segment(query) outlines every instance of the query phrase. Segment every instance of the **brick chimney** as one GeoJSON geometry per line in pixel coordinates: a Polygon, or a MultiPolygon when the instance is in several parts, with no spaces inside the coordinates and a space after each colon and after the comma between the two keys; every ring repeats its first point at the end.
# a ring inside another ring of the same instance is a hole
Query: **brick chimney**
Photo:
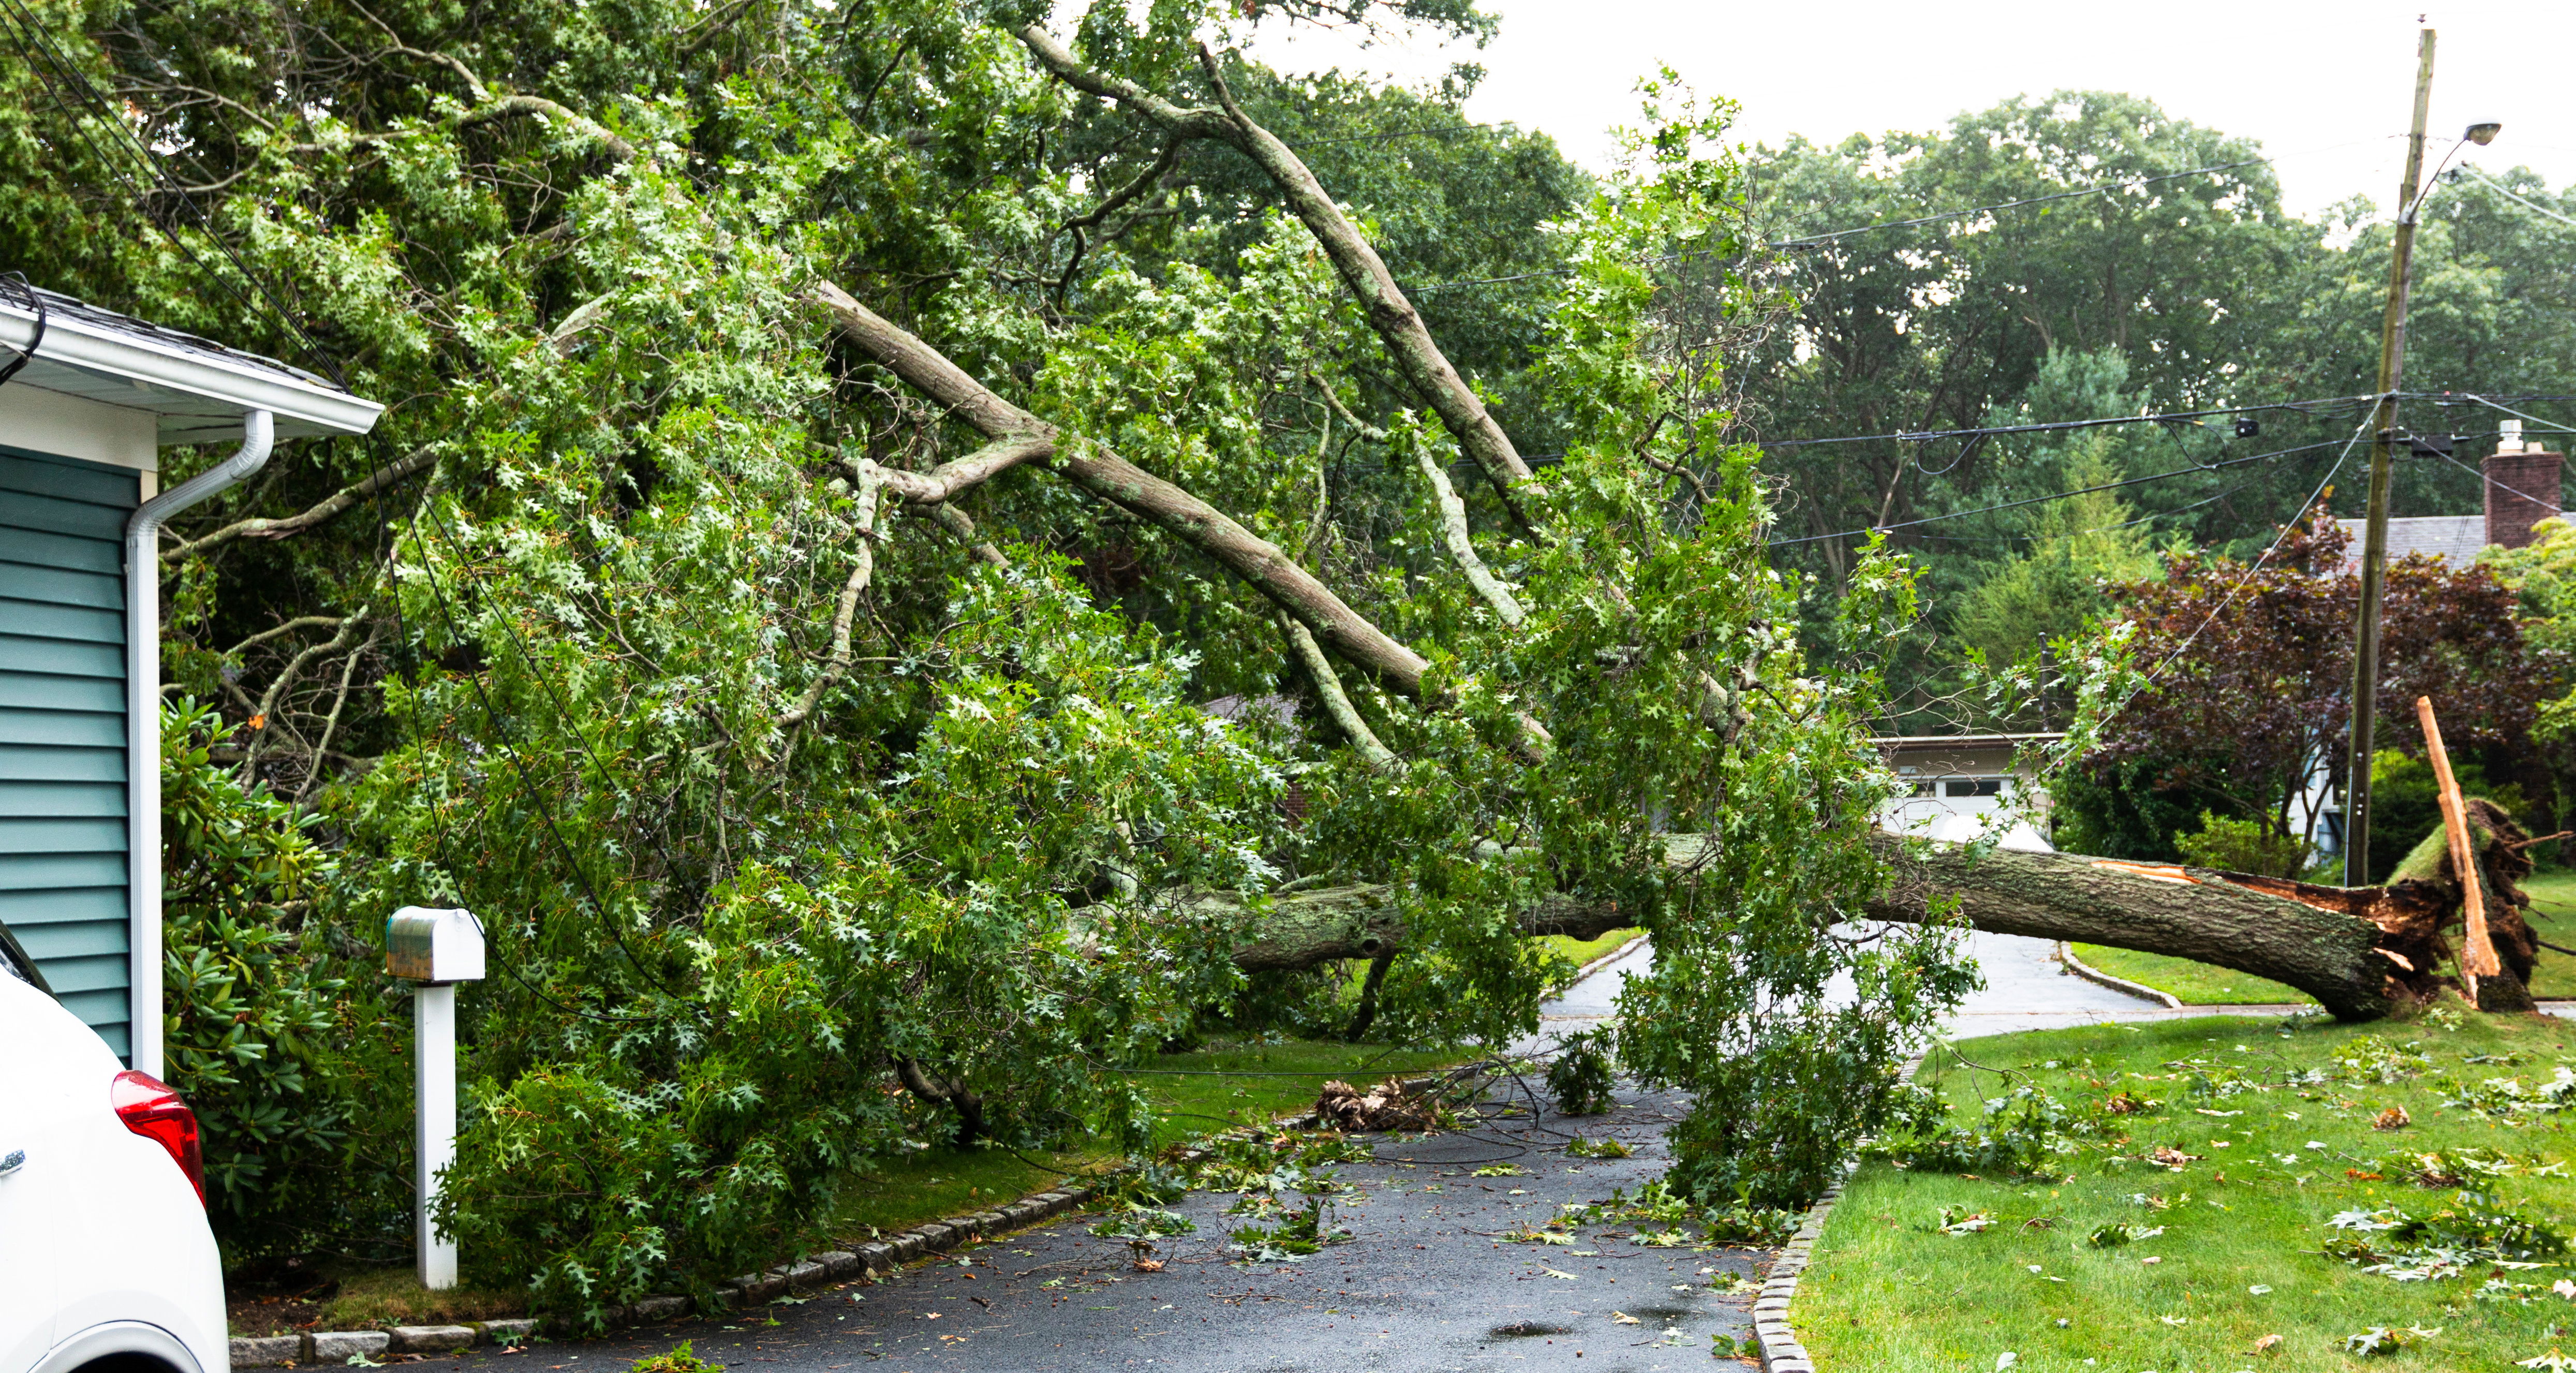
{"type": "Polygon", "coordinates": [[[2563,454],[2520,439],[2518,423],[2509,422],[2513,429],[2502,436],[2495,453],[2484,462],[2485,534],[2487,544],[2511,548],[2526,547],[2535,541],[2531,527],[2538,522],[2561,515],[2563,454]]]}

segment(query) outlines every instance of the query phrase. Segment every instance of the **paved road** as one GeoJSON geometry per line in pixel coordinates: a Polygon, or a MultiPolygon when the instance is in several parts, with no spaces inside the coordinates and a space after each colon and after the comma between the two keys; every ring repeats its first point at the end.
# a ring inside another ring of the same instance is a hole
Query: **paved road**
{"type": "Polygon", "coordinates": [[[690,1338],[699,1357],[745,1372],[1136,1369],[1221,1373],[1403,1373],[1517,1367],[1632,1373],[1710,1368],[1711,1335],[1747,1336],[1752,1288],[1721,1296],[1709,1286],[1720,1269],[1751,1275],[1763,1252],[1632,1246],[1633,1226],[1589,1227],[1573,1246],[1506,1244],[1493,1236],[1555,1216],[1559,1203],[1593,1201],[1652,1179],[1666,1164],[1661,1134],[1681,1109],[1672,1096],[1623,1093],[1614,1113],[1572,1121],[1522,1105],[1475,1131],[1416,1141],[1378,1137],[1378,1162],[1339,1165],[1340,1177],[1356,1186],[1339,1214],[1356,1238],[1296,1263],[1247,1266],[1229,1247],[1228,1195],[1195,1192],[1175,1207],[1198,1223],[1197,1234],[1163,1241],[1162,1271],[1138,1272],[1125,1242],[1096,1238],[1071,1219],[981,1246],[876,1283],[822,1291],[806,1304],[772,1306],[750,1320],[677,1322],[601,1341],[544,1345],[525,1355],[466,1355],[466,1361],[518,1364],[493,1373],[607,1373],[690,1338]],[[1574,1131],[1619,1137],[1636,1152],[1629,1160],[1571,1160],[1562,1147],[1574,1131]],[[1511,1163],[1528,1176],[1475,1178],[1475,1168],[1511,1163]]]}
{"type": "MultiPolygon", "coordinates": [[[[1944,1034],[1957,1038],[2115,1021],[2139,1021],[2224,1013],[2203,1007],[2177,1011],[2066,974],[2053,957],[2052,941],[1971,931],[1971,950],[1986,976],[1987,988],[1972,995],[1943,1025],[1944,1034]]],[[[1652,947],[1642,941],[1542,1008],[1544,1028],[1539,1041],[1603,1020],[1615,1013],[1615,999],[1628,974],[1645,972],[1651,963],[1652,947]]],[[[2278,1016],[2287,1008],[2245,1008],[2244,1015],[2278,1016]]]]}

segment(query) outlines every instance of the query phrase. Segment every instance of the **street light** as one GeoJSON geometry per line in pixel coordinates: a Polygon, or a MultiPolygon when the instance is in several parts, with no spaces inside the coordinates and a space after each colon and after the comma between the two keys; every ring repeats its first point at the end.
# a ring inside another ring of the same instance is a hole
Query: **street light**
{"type": "Polygon", "coordinates": [[[2501,122],[2485,121],[2469,124],[2431,176],[2423,181],[2420,189],[2398,219],[2401,224],[2411,224],[2415,222],[2417,210],[2439,180],[2443,171],[2463,147],[2472,142],[2481,147],[2490,145],[2501,130],[2501,122]]]}

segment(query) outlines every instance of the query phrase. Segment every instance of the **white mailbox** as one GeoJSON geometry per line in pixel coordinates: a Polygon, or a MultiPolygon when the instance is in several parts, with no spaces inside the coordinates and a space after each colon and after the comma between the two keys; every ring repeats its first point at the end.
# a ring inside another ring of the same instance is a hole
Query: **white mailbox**
{"type": "Polygon", "coordinates": [[[388,918],[386,948],[387,972],[395,977],[431,984],[446,984],[485,978],[485,944],[480,923],[468,910],[403,907],[388,918]]]}
{"type": "Polygon", "coordinates": [[[481,923],[467,910],[403,907],[387,919],[386,972],[414,982],[416,1134],[416,1230],[418,1279],[429,1290],[448,1290],[456,1286],[458,1257],[455,1239],[437,1231],[432,1216],[444,1173],[453,1162],[456,1112],[456,983],[485,978],[486,952],[481,923]]]}

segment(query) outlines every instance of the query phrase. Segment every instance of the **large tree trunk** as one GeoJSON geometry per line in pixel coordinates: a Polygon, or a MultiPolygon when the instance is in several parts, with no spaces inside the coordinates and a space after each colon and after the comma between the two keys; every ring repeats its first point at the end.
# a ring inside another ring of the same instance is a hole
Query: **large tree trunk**
{"type": "Polygon", "coordinates": [[[1904,856],[1893,838],[1886,845],[1899,879],[1867,909],[1882,920],[1920,921],[1938,898],[1956,898],[1958,914],[1976,929],[2140,950],[2223,966],[2288,984],[2315,997],[2339,1019],[2375,1019],[2431,995],[2440,983],[2442,894],[2423,882],[2347,889],[2196,868],[2128,863],[2074,855],[1995,851],[1973,859],[1960,845],[1940,845],[1919,857],[1904,856]]]}
{"type": "MultiPolygon", "coordinates": [[[[2342,1020],[2372,1020],[2422,1002],[2453,982],[2443,971],[2453,952],[2445,932],[2461,918],[2461,894],[2442,831],[2436,829],[2401,863],[2389,885],[2347,889],[2216,870],[2003,850],[1974,855],[1964,846],[1938,842],[1916,845],[1882,834],[1876,842],[1896,875],[1889,888],[1867,904],[1865,914],[1890,921],[1920,922],[1944,899],[1955,899],[1957,915],[1979,930],[2104,945],[2191,959],[2261,976],[2306,991],[2342,1020]]],[[[1281,895],[1236,955],[1245,970],[1301,969],[1336,959],[1377,959],[1402,949],[1407,931],[1388,887],[1355,885],[1281,895]]],[[[2490,930],[2507,975],[2481,981],[2481,1005],[2488,1010],[2532,1010],[2526,990],[2538,947],[2521,911],[2530,904],[2517,881],[2532,870],[2526,850],[2533,842],[2501,807],[2473,798],[2468,808],[2490,911],[2490,930]]],[[[1615,908],[1553,897],[1522,914],[1524,932],[1593,938],[1635,921],[1615,908]]],[[[1693,835],[1672,840],[1672,861],[1686,863],[1703,841],[1693,835]]]]}

